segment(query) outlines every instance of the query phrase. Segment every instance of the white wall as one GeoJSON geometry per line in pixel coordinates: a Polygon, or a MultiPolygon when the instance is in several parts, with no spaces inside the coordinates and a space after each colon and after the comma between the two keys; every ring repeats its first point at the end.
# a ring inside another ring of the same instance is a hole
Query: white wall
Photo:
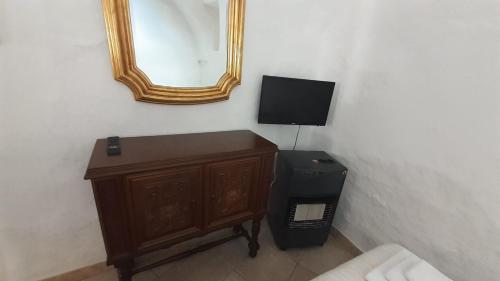
{"type": "Polygon", "coordinates": [[[390,0],[368,1],[362,7],[362,27],[356,35],[348,67],[338,89],[339,96],[335,112],[327,128],[314,130],[309,137],[309,145],[332,152],[344,161],[350,170],[335,225],[365,251],[381,243],[399,242],[428,260],[457,281],[484,280],[500,280],[500,135],[500,2],[496,0],[469,1],[463,0],[420,0],[408,1],[390,0]]]}
{"type": "Polygon", "coordinates": [[[82,179],[95,139],[112,135],[129,136],[240,129],[253,129],[287,149],[293,145],[296,127],[282,126],[257,126],[256,120],[262,74],[283,75],[321,79],[336,79],[345,63],[341,55],[349,49],[354,7],[354,2],[323,0],[247,0],[243,84],[235,89],[229,101],[205,105],[187,106],[157,105],[135,102],[129,89],[113,80],[100,1],[90,0],[0,0],[0,280],[15,281],[35,280],[103,261],[105,254],[90,183],[82,179]]]}

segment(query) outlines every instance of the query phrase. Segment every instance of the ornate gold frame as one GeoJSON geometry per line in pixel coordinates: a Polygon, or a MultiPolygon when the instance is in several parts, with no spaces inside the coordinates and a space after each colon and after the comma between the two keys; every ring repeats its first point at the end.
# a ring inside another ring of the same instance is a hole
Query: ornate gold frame
{"type": "Polygon", "coordinates": [[[144,72],[137,68],[132,37],[129,4],[129,0],[103,0],[104,11],[110,54],[112,59],[114,78],[125,84],[132,90],[137,101],[168,104],[196,104],[220,101],[229,99],[230,92],[233,88],[241,83],[241,78],[243,43],[245,7],[245,0],[229,0],[228,17],[228,45],[227,70],[218,81],[217,85],[209,87],[185,88],[162,86],[153,84],[144,72]]]}

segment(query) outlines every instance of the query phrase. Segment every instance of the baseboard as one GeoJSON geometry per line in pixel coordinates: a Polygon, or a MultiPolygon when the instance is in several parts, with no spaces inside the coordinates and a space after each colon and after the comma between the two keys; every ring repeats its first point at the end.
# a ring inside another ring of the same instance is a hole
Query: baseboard
{"type": "Polygon", "coordinates": [[[109,270],[109,267],[103,262],[101,263],[100,263],[89,266],[72,271],[56,276],[41,280],[42,281],[79,281],[87,279],[95,276],[107,270],[109,270]]]}

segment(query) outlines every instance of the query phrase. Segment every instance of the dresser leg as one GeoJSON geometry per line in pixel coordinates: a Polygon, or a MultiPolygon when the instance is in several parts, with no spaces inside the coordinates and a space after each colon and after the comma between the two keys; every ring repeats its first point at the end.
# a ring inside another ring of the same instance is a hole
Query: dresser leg
{"type": "Polygon", "coordinates": [[[258,242],[258,237],[260,230],[260,225],[261,219],[254,219],[252,223],[252,234],[251,239],[248,246],[249,246],[249,254],[252,258],[256,257],[257,253],[258,249],[259,251],[260,246],[258,242]]]}
{"type": "Polygon", "coordinates": [[[132,281],[132,269],[134,264],[133,260],[129,260],[125,261],[115,265],[115,266],[117,269],[119,281],[132,281]]]}

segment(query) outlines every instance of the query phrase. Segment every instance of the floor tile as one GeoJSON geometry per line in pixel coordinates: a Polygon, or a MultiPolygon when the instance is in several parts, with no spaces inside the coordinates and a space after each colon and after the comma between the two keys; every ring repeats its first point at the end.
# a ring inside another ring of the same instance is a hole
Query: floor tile
{"type": "Polygon", "coordinates": [[[257,281],[284,281],[288,280],[296,264],[292,261],[285,260],[273,255],[269,255],[263,256],[262,254],[259,258],[245,261],[237,265],[235,269],[242,277],[248,280],[257,281]]]}
{"type": "MultiPolygon", "coordinates": [[[[248,241],[243,238],[236,239],[209,250],[172,263],[167,264],[134,276],[133,281],[305,281],[310,280],[322,273],[328,271],[360,254],[359,250],[347,239],[334,229],[323,247],[317,247],[281,250],[275,245],[271,232],[266,221],[262,221],[259,239],[261,247],[256,258],[248,257],[248,241]]],[[[147,256],[136,261],[136,264],[148,263],[195,247],[201,244],[229,235],[233,230],[227,229],[202,238],[196,239],[147,256]]],[[[117,281],[116,269],[110,267],[110,269],[84,281],[117,281]]],[[[245,226],[250,232],[250,226],[247,222],[245,226]]]]}
{"type": "Polygon", "coordinates": [[[133,280],[131,281],[159,281],[160,279],[151,271],[145,271],[133,276],[133,280]]]}
{"type": "Polygon", "coordinates": [[[233,271],[222,281],[247,281],[245,280],[237,273],[233,271]]]}
{"type": "MultiPolygon", "coordinates": [[[[111,268],[106,271],[93,277],[88,279],[84,279],[83,281],[117,281],[118,279],[117,271],[113,268],[111,268]]],[[[132,279],[134,281],[157,281],[159,280],[155,274],[151,271],[147,271],[134,275],[132,279]]]]}
{"type": "Polygon", "coordinates": [[[305,268],[300,265],[297,265],[289,281],[309,281],[316,277],[319,274],[314,273],[309,270],[305,268]]]}
{"type": "Polygon", "coordinates": [[[230,264],[220,257],[215,249],[210,249],[212,250],[197,254],[182,260],[175,262],[153,269],[153,271],[160,281],[165,281],[220,281],[227,277],[232,270],[230,264]]]}
{"type": "Polygon", "coordinates": [[[301,250],[300,256],[298,261],[300,265],[313,272],[319,274],[323,273],[332,269],[350,260],[357,255],[352,253],[351,249],[347,248],[332,237],[329,237],[328,241],[321,247],[314,247],[301,250]]]}
{"type": "Polygon", "coordinates": [[[223,256],[229,257],[236,272],[238,272],[244,279],[254,281],[285,281],[289,279],[297,263],[286,253],[274,247],[269,247],[263,244],[262,244],[260,249],[256,258],[250,258],[248,255],[248,249],[245,244],[239,243],[232,243],[233,248],[222,252],[223,256]]]}

